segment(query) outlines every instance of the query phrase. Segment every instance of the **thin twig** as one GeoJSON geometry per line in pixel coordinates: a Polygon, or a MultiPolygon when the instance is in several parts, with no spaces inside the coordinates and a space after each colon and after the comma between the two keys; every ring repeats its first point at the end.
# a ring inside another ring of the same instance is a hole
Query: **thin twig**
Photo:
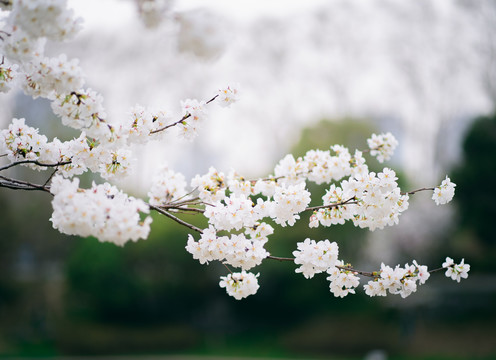
{"type": "MultiPolygon", "coordinates": [[[[170,124],[158,129],[150,131],[150,135],[153,134],[163,131],[169,128],[177,125],[181,123],[185,120],[192,116],[191,115],[190,113],[187,113],[179,120],[171,124],[170,124]]],[[[215,96],[206,102],[205,104],[208,104],[215,100],[218,96],[219,95],[215,95],[215,96]]]]}
{"type": "Polygon", "coordinates": [[[0,168],[0,171],[2,171],[15,166],[25,164],[32,164],[37,165],[43,167],[56,167],[66,165],[71,163],[71,161],[60,162],[58,163],[52,164],[48,164],[42,163],[36,160],[23,160],[15,162],[4,166],[0,168]]]}
{"type": "Polygon", "coordinates": [[[304,211],[310,211],[322,209],[327,208],[338,207],[338,206],[354,204],[358,204],[354,195],[353,197],[341,202],[327,205],[318,206],[306,208],[304,211]]]}
{"type": "Polygon", "coordinates": [[[160,208],[149,204],[149,207],[154,210],[167,217],[168,217],[173,220],[180,224],[200,233],[204,232],[199,228],[182,220],[171,214],[167,211],[163,210],[160,208]]]}
{"type": "Polygon", "coordinates": [[[222,263],[230,273],[232,276],[233,274],[232,270],[228,267],[226,263],[222,262],[222,263]]]}
{"type": "Polygon", "coordinates": [[[11,188],[9,189],[20,190],[37,190],[44,191],[50,193],[50,188],[45,185],[43,185],[35,184],[19,180],[13,179],[3,176],[0,175],[0,179],[4,180],[5,181],[0,181],[0,187],[11,188]]]}
{"type": "Polygon", "coordinates": [[[43,186],[47,186],[50,181],[57,172],[58,170],[58,168],[56,168],[45,182],[43,186]]]}
{"type": "Polygon", "coordinates": [[[418,192],[425,191],[433,191],[436,189],[434,188],[429,188],[423,187],[425,188],[422,188],[407,192],[402,192],[401,195],[412,195],[418,192]]]}
{"type": "Polygon", "coordinates": [[[173,205],[174,204],[164,204],[166,205],[157,206],[161,209],[165,211],[171,210],[175,210],[187,212],[191,212],[204,213],[205,211],[206,210],[195,208],[185,207],[173,205]]]}
{"type": "Polygon", "coordinates": [[[276,260],[281,262],[284,261],[289,261],[294,262],[295,259],[294,258],[280,257],[270,255],[266,258],[273,260],[276,260]]]}

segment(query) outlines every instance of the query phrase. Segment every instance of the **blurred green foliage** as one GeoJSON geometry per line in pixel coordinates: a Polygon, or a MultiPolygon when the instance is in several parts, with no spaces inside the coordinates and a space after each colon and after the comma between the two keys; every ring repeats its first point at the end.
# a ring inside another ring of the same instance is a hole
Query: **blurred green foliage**
{"type": "Polygon", "coordinates": [[[484,255],[490,253],[495,254],[496,248],[496,237],[494,233],[493,222],[496,216],[496,114],[478,118],[468,132],[463,143],[463,151],[464,157],[462,162],[453,173],[453,181],[457,184],[455,201],[459,204],[460,221],[462,229],[470,231],[474,236],[472,241],[478,241],[485,250],[484,255]]]}

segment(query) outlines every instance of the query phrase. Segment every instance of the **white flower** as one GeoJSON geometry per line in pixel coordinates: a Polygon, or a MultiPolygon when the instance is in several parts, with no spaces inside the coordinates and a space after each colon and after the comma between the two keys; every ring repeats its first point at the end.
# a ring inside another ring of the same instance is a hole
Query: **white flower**
{"type": "Polygon", "coordinates": [[[244,227],[253,227],[261,217],[255,212],[252,200],[243,195],[237,196],[233,194],[228,198],[224,199],[225,204],[218,202],[211,206],[207,204],[204,215],[209,219],[209,223],[214,226],[218,230],[225,230],[229,231],[233,229],[239,230],[244,227]]]}
{"type": "Polygon", "coordinates": [[[389,160],[394,153],[394,151],[398,144],[398,142],[390,132],[378,135],[373,134],[367,141],[369,147],[371,151],[370,152],[371,155],[376,157],[379,162],[382,163],[386,160],[389,160]]]}
{"type": "Polygon", "coordinates": [[[296,160],[294,158],[291,154],[288,154],[277,164],[274,170],[275,177],[280,178],[277,183],[284,183],[288,185],[293,185],[298,184],[305,181],[305,178],[308,171],[308,164],[300,158],[296,160]]]}
{"type": "Polygon", "coordinates": [[[16,64],[8,65],[4,59],[4,63],[0,65],[0,93],[7,93],[16,83],[19,75],[18,71],[18,65],[16,64]]]}
{"type": "Polygon", "coordinates": [[[68,94],[57,94],[54,100],[51,104],[52,109],[62,120],[62,124],[77,129],[84,129],[89,136],[92,136],[92,130],[89,130],[98,122],[104,121],[106,115],[102,105],[103,101],[103,97],[101,95],[90,89],[82,90],[68,94]]]}
{"type": "Polygon", "coordinates": [[[448,176],[446,176],[445,180],[442,181],[441,185],[435,188],[434,191],[432,198],[435,201],[436,205],[445,204],[451,201],[454,196],[454,195],[456,184],[452,183],[448,176]]]}
{"type": "Polygon", "coordinates": [[[222,276],[219,284],[221,288],[226,288],[226,292],[231,296],[238,300],[239,300],[248,296],[256,293],[259,287],[257,277],[258,279],[259,274],[248,273],[244,271],[238,273],[231,273],[226,276],[222,276]]]}
{"type": "Polygon", "coordinates": [[[131,150],[124,148],[119,148],[115,150],[110,149],[108,154],[110,155],[107,159],[107,161],[103,161],[104,159],[100,157],[100,163],[98,171],[103,178],[108,180],[111,179],[125,178],[131,172],[133,168],[132,164],[135,160],[132,156],[131,150]]]}
{"type": "Polygon", "coordinates": [[[218,172],[214,167],[210,167],[208,173],[202,176],[196,175],[191,181],[191,187],[198,190],[200,199],[205,202],[212,204],[225,198],[225,191],[227,186],[224,174],[222,172],[218,172]]]}
{"type": "Polygon", "coordinates": [[[11,17],[16,25],[20,26],[30,37],[35,38],[44,37],[59,41],[67,40],[73,37],[81,28],[82,18],[74,18],[73,11],[67,8],[66,0],[19,0],[14,2],[13,10],[11,17]]]}
{"type": "Polygon", "coordinates": [[[10,36],[3,36],[0,42],[0,53],[4,54],[6,58],[15,62],[27,62],[33,59],[33,58],[42,56],[46,39],[42,38],[35,39],[30,36],[20,28],[15,26],[5,27],[2,30],[10,34],[10,36]]]}
{"type": "Polygon", "coordinates": [[[328,239],[317,242],[308,238],[296,245],[298,249],[292,253],[295,257],[294,263],[302,265],[294,271],[297,273],[302,273],[307,278],[312,278],[315,274],[323,272],[335,266],[339,251],[336,241],[331,243],[328,239]]]}
{"type": "Polygon", "coordinates": [[[221,106],[226,107],[237,101],[239,97],[239,91],[237,86],[233,87],[228,86],[225,88],[221,89],[217,92],[218,96],[217,100],[221,106]]]}
{"type": "Polygon", "coordinates": [[[272,213],[272,217],[276,223],[284,227],[286,223],[292,226],[299,217],[298,213],[304,211],[310,202],[310,193],[305,188],[305,182],[301,182],[300,184],[285,186],[285,183],[281,186],[277,186],[273,197],[274,201],[272,213]]]}
{"type": "MultiPolygon", "coordinates": [[[[326,271],[331,275],[326,279],[330,281],[330,285],[329,285],[331,293],[333,293],[335,297],[340,297],[342,298],[349,294],[355,294],[355,289],[359,284],[359,278],[352,271],[346,270],[341,269],[336,267],[332,267],[326,271]]],[[[335,265],[338,266],[343,267],[344,265],[343,261],[336,261],[335,265]]]]}
{"type": "Polygon", "coordinates": [[[453,259],[449,257],[447,257],[445,262],[444,262],[442,266],[443,268],[447,268],[447,271],[445,272],[445,276],[457,281],[458,283],[462,278],[466,279],[468,277],[468,273],[470,270],[470,265],[464,263],[464,259],[463,258],[460,264],[455,264],[453,259]]]}
{"type": "Polygon", "coordinates": [[[205,107],[206,103],[203,101],[200,102],[194,99],[187,99],[180,102],[183,110],[184,115],[183,120],[180,124],[180,131],[179,135],[183,138],[190,141],[194,139],[197,135],[200,128],[202,124],[205,120],[207,116],[207,111],[205,107]]]}
{"type": "Polygon", "coordinates": [[[150,204],[159,206],[165,204],[173,202],[181,198],[187,194],[186,189],[186,183],[184,175],[176,172],[170,169],[166,166],[163,166],[154,178],[150,191],[148,192],[148,196],[150,199],[150,204]]]}
{"type": "Polygon", "coordinates": [[[54,196],[52,201],[53,213],[50,219],[54,228],[65,234],[78,235],[83,237],[94,236],[101,241],[113,242],[118,245],[123,245],[130,240],[147,239],[150,229],[151,217],[148,216],[142,221],[139,213],[148,213],[150,208],[141,200],[129,197],[121,191],[107,183],[100,185],[93,184],[91,190],[79,189],[79,182],[77,178],[72,181],[64,179],[60,176],[55,176],[52,181],[51,192],[54,196]]]}
{"type": "Polygon", "coordinates": [[[25,93],[35,98],[41,97],[54,99],[57,94],[69,94],[78,90],[83,86],[84,82],[82,71],[78,64],[80,60],[76,59],[68,60],[65,54],[61,54],[58,58],[36,58],[25,66],[26,78],[23,88],[25,93]]]}

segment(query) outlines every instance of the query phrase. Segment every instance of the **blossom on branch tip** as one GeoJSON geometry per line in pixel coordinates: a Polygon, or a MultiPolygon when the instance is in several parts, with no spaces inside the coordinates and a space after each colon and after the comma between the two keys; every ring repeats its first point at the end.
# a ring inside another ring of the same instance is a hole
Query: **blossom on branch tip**
{"type": "Polygon", "coordinates": [[[359,277],[352,271],[344,269],[337,267],[346,267],[343,261],[339,260],[335,262],[335,266],[328,269],[327,273],[331,275],[325,278],[331,282],[329,286],[331,293],[333,293],[335,297],[339,297],[343,298],[349,294],[355,294],[355,289],[359,284],[359,277]]]}
{"type": "Polygon", "coordinates": [[[228,86],[225,88],[220,89],[217,93],[218,97],[217,101],[219,101],[219,105],[223,107],[227,107],[234,103],[234,102],[238,101],[239,95],[239,93],[238,86],[234,87],[230,86],[228,86]]]}
{"type": "Polygon", "coordinates": [[[259,274],[255,274],[243,271],[239,273],[231,273],[226,276],[222,276],[219,285],[221,288],[225,288],[228,295],[232,296],[236,299],[239,300],[248,296],[256,293],[259,288],[258,279],[259,274]]]}
{"type": "Polygon", "coordinates": [[[449,257],[447,257],[445,262],[442,265],[442,267],[447,269],[445,273],[445,276],[450,278],[458,282],[463,278],[464,279],[468,278],[468,273],[470,270],[470,265],[464,263],[464,259],[459,263],[461,264],[455,264],[453,259],[449,257]]]}
{"type": "Polygon", "coordinates": [[[376,157],[379,162],[382,163],[385,161],[390,159],[394,153],[394,151],[398,144],[398,142],[392,134],[389,132],[387,133],[378,135],[374,134],[367,140],[371,155],[376,157]]]}
{"type": "Polygon", "coordinates": [[[435,201],[436,205],[445,204],[451,201],[454,196],[456,184],[453,183],[447,175],[446,178],[442,181],[441,185],[437,186],[434,190],[432,198],[435,201]]]}

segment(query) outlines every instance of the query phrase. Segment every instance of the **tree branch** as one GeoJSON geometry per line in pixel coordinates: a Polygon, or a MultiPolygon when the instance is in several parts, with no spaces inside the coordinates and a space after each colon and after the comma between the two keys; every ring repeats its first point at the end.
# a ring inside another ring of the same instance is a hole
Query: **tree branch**
{"type": "Polygon", "coordinates": [[[50,188],[45,184],[43,185],[35,184],[19,180],[13,179],[3,176],[0,175],[0,187],[3,187],[16,190],[38,190],[47,192],[51,194],[50,192],[50,188]]]}
{"type": "MultiPolygon", "coordinates": [[[[150,135],[153,134],[160,132],[177,125],[181,123],[185,120],[192,116],[191,115],[190,113],[187,113],[179,120],[171,124],[170,124],[158,129],[150,131],[150,135]]],[[[205,104],[208,104],[215,100],[218,96],[219,95],[215,95],[215,96],[206,102],[205,104]]]]}
{"type": "Polygon", "coordinates": [[[425,191],[433,191],[436,189],[431,187],[429,188],[425,187],[423,188],[422,188],[407,192],[402,192],[401,195],[412,195],[418,192],[425,191]]]}
{"type": "Polygon", "coordinates": [[[9,164],[2,167],[0,167],[0,171],[2,171],[15,166],[25,164],[32,164],[44,167],[56,167],[71,164],[71,161],[60,162],[58,163],[52,164],[48,164],[42,163],[37,160],[23,160],[15,162],[9,164]]]}
{"type": "Polygon", "coordinates": [[[155,206],[148,204],[151,210],[152,209],[169,218],[184,226],[193,230],[200,233],[204,232],[199,228],[182,220],[171,214],[167,211],[155,206]]]}
{"type": "MultiPolygon", "coordinates": [[[[379,271],[373,272],[368,272],[355,269],[353,267],[349,266],[334,266],[337,268],[341,270],[348,271],[368,277],[377,278],[381,275],[379,271]]],[[[281,257],[280,257],[269,255],[266,259],[276,260],[280,262],[286,261],[293,262],[294,262],[295,258],[281,257]]],[[[438,268],[427,271],[430,273],[438,272],[444,270],[448,269],[446,268],[440,267],[442,268],[438,268]]],[[[453,266],[455,265],[450,265],[453,266]]]]}
{"type": "Polygon", "coordinates": [[[355,196],[351,198],[350,198],[347,200],[337,203],[335,203],[327,205],[318,206],[306,208],[304,211],[310,211],[328,208],[336,207],[344,205],[357,204],[358,204],[355,196]]]}

